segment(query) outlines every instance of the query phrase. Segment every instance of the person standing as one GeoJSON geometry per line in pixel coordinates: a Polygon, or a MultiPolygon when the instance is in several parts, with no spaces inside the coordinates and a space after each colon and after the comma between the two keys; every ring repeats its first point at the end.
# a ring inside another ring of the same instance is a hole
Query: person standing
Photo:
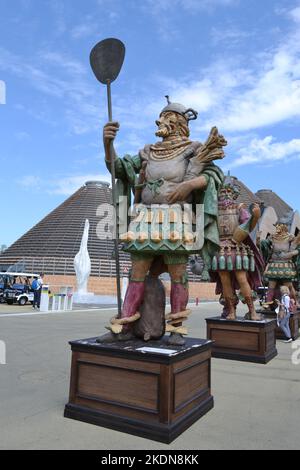
{"type": "Polygon", "coordinates": [[[38,308],[39,310],[40,306],[41,294],[43,282],[43,279],[44,275],[42,274],[38,277],[34,277],[34,282],[33,280],[31,288],[32,287],[34,294],[33,307],[34,309],[38,308]]]}
{"type": "Polygon", "coordinates": [[[277,316],[277,321],[278,325],[281,329],[287,338],[284,342],[289,343],[293,341],[289,324],[290,316],[291,314],[290,309],[291,301],[289,287],[287,286],[280,286],[281,298],[281,302],[277,301],[277,306],[276,310],[277,316]]]}

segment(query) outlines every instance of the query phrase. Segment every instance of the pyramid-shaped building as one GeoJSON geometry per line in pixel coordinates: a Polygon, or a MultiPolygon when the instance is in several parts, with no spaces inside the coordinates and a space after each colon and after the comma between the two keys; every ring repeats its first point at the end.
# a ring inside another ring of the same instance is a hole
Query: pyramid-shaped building
{"type": "MultiPolygon", "coordinates": [[[[97,235],[97,226],[101,220],[101,215],[97,215],[97,210],[101,204],[110,204],[112,195],[108,183],[99,181],[88,181],[72,195],[14,243],[0,255],[0,270],[6,270],[10,267],[15,267],[17,271],[36,272],[57,275],[74,275],[73,259],[79,250],[86,219],[89,219],[90,225],[88,244],[88,249],[92,264],[91,276],[110,276],[115,274],[114,261],[114,250],[113,241],[108,239],[100,239],[97,235]]],[[[129,263],[129,256],[121,252],[121,267],[127,267],[129,263]]]]}

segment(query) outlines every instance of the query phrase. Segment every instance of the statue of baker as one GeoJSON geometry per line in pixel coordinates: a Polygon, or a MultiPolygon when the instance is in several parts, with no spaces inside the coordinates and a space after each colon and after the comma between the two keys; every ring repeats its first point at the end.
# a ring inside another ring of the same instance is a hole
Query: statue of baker
{"type": "MultiPolygon", "coordinates": [[[[167,315],[167,326],[166,331],[170,331],[169,344],[183,345],[186,332],[182,325],[187,316],[188,290],[186,269],[189,255],[200,253],[204,260],[210,260],[219,248],[218,226],[217,222],[218,208],[217,193],[223,181],[223,172],[212,161],[225,157],[223,148],[227,143],[214,126],[205,144],[189,139],[189,121],[197,119],[197,112],[180,104],[170,102],[167,96],[168,103],[161,112],[156,122],[157,128],[156,134],[161,140],[153,144],[147,145],[136,155],[119,158],[115,155],[115,172],[117,180],[118,196],[127,196],[127,204],[131,206],[130,195],[133,190],[135,207],[134,215],[127,231],[120,234],[120,239],[123,243],[123,249],[131,254],[132,265],[130,280],[122,308],[121,318],[112,319],[109,328],[111,332],[102,337],[102,341],[128,340],[134,338],[134,323],[141,318],[139,309],[144,300],[146,275],[154,269],[157,273],[168,272],[171,280],[171,291],[170,295],[171,313],[167,315]],[[197,204],[202,208],[201,234],[194,230],[197,204]],[[200,244],[195,242],[199,234],[200,244]]],[[[118,122],[109,122],[104,127],[103,133],[106,165],[110,171],[111,159],[111,152],[115,152],[113,144],[120,126],[118,122]]]]}

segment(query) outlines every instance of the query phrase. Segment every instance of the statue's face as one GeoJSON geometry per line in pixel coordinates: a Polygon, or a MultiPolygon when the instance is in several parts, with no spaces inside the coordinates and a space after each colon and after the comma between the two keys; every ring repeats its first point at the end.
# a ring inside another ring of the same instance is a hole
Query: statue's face
{"type": "Polygon", "coordinates": [[[229,187],[223,187],[225,188],[221,188],[219,195],[219,199],[220,201],[233,200],[234,198],[234,194],[233,190],[229,187]]]}
{"type": "Polygon", "coordinates": [[[288,231],[288,229],[286,225],[284,224],[277,224],[276,227],[276,234],[279,235],[283,235],[287,233],[288,231]]]}
{"type": "Polygon", "coordinates": [[[156,122],[157,127],[158,125],[158,130],[157,130],[155,135],[159,137],[165,138],[172,135],[176,135],[177,133],[177,124],[178,118],[177,113],[171,112],[165,112],[160,115],[160,116],[158,120],[156,122]]]}

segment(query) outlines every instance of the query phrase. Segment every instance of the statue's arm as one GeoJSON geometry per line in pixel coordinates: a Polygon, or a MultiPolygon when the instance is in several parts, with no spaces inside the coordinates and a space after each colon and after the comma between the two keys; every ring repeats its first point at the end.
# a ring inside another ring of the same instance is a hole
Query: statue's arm
{"type": "Polygon", "coordinates": [[[194,157],[190,158],[189,161],[184,181],[191,183],[192,190],[201,190],[203,191],[207,188],[210,178],[213,178],[218,186],[223,180],[223,174],[219,168],[211,161],[206,162],[199,159],[199,152],[201,152],[204,146],[199,142],[195,142],[194,157]]]}
{"type": "Polygon", "coordinates": [[[272,252],[272,241],[268,239],[265,239],[260,241],[260,247],[259,247],[262,254],[263,258],[266,263],[268,262],[271,256],[272,252]]]}
{"type": "Polygon", "coordinates": [[[206,189],[208,184],[209,178],[208,176],[204,174],[187,180],[185,180],[185,182],[189,187],[191,192],[195,190],[204,190],[206,189]]]}
{"type": "Polygon", "coordinates": [[[249,231],[253,231],[257,224],[260,217],[261,213],[259,205],[255,203],[255,204],[251,205],[250,210],[250,212],[246,209],[245,204],[241,203],[239,207],[239,220],[240,224],[244,224],[245,223],[251,218],[250,222],[249,231]]]}
{"type": "Polygon", "coordinates": [[[168,203],[172,204],[178,201],[182,201],[186,200],[189,195],[195,190],[205,190],[208,184],[209,178],[207,175],[203,175],[188,179],[185,178],[183,182],[179,183],[175,189],[167,196],[168,203]]]}
{"type": "Polygon", "coordinates": [[[113,160],[115,163],[115,174],[116,178],[121,179],[125,177],[122,164],[116,153],[114,146],[114,141],[118,132],[120,127],[118,122],[108,122],[103,129],[103,142],[105,157],[105,163],[107,168],[111,173],[111,161],[113,160]]]}
{"type": "MultiPolygon", "coordinates": [[[[189,159],[189,161],[184,179],[168,197],[168,202],[172,204],[180,200],[184,200],[195,190],[205,190],[208,184],[209,179],[208,175],[202,174],[205,165],[198,160],[196,156],[189,159]]],[[[198,149],[201,148],[202,144],[197,143],[194,150],[194,155],[198,149]]]]}
{"type": "Polygon", "coordinates": [[[126,180],[131,184],[134,184],[135,174],[139,172],[141,168],[141,159],[140,154],[133,157],[127,155],[122,159],[117,156],[114,146],[114,141],[120,126],[118,122],[109,122],[104,126],[103,131],[103,141],[105,156],[105,160],[106,166],[110,172],[111,170],[111,166],[112,156],[115,163],[115,175],[117,179],[126,180]]]}
{"type": "Polygon", "coordinates": [[[299,254],[299,252],[297,248],[296,250],[292,250],[288,252],[282,253],[280,256],[280,258],[287,260],[293,259],[293,258],[298,256],[299,254]]]}
{"type": "MultiPolygon", "coordinates": [[[[122,160],[121,159],[117,157],[115,160],[115,175],[117,179],[126,179],[126,175],[122,164],[122,160]]],[[[109,172],[111,172],[111,161],[105,160],[106,166],[109,172]]]]}
{"type": "Polygon", "coordinates": [[[170,196],[168,199],[169,204],[186,198],[181,196],[189,195],[192,191],[197,190],[198,193],[205,192],[207,188],[211,185],[210,189],[217,192],[221,185],[223,181],[224,177],[222,170],[217,166],[212,163],[208,163],[198,162],[196,157],[195,159],[194,157],[190,159],[186,174],[183,182],[179,184],[175,191],[170,196]]]}
{"type": "Polygon", "coordinates": [[[119,130],[120,126],[118,122],[108,122],[103,128],[103,141],[105,156],[105,160],[106,162],[110,162],[112,158],[113,156],[116,161],[117,157],[114,146],[114,141],[119,130]]]}

